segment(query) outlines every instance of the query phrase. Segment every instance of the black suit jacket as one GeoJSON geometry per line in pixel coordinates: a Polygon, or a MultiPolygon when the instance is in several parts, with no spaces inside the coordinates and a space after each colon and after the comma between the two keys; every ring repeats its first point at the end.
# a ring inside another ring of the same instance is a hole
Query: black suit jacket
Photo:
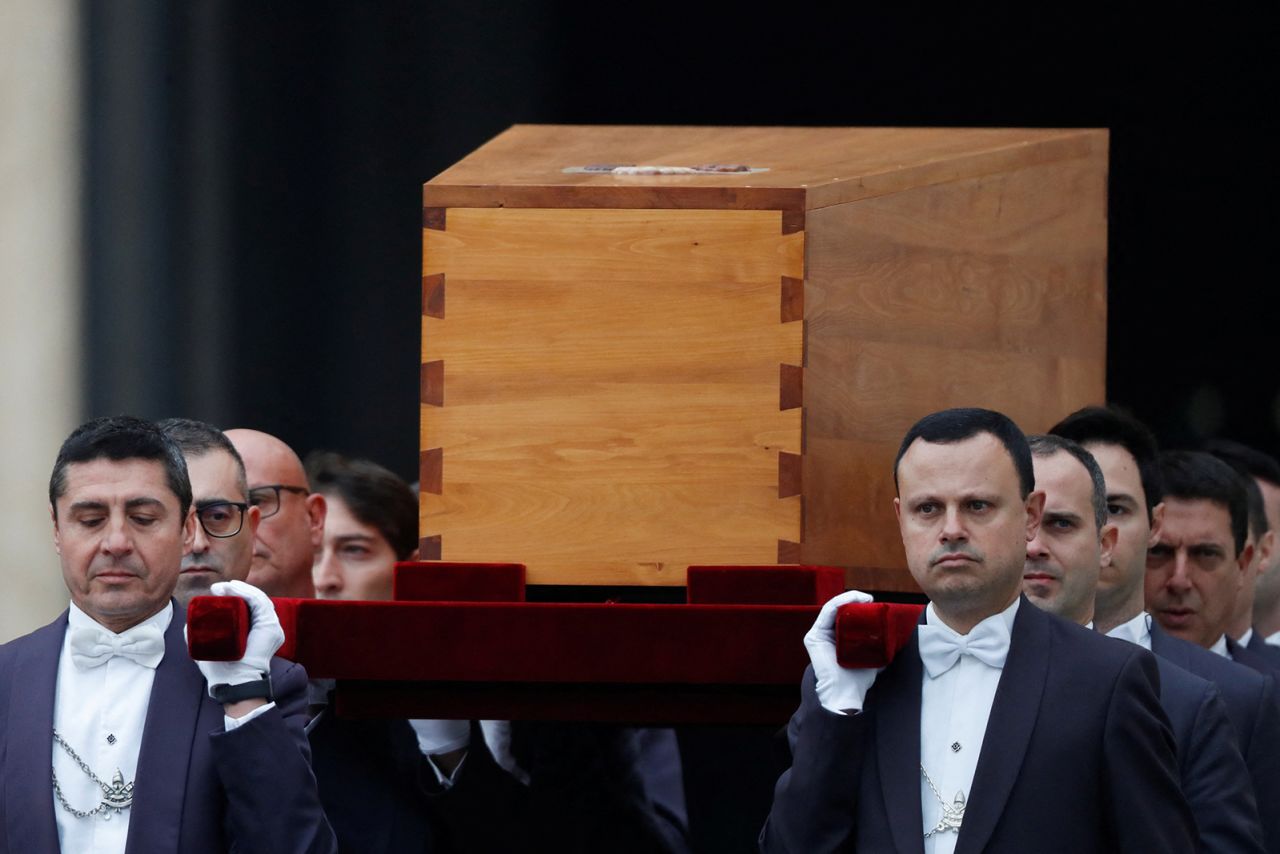
{"type": "Polygon", "coordinates": [[[337,836],[339,851],[348,854],[435,854],[447,850],[439,838],[434,807],[421,780],[423,760],[413,731],[405,720],[353,720],[337,718],[331,705],[322,712],[309,735],[321,802],[337,836]]]}
{"type": "Polygon", "coordinates": [[[435,805],[454,849],[467,852],[553,852],[572,854],[603,851],[642,854],[688,854],[687,832],[678,817],[669,814],[649,793],[644,779],[646,758],[638,729],[607,724],[513,721],[511,747],[515,760],[530,775],[527,785],[513,777],[493,759],[477,722],[473,722],[470,748],[451,788],[441,790],[429,768],[424,771],[424,784],[435,793],[435,805]]]}
{"type": "Polygon", "coordinates": [[[1240,751],[1236,735],[1216,686],[1165,659],[1157,658],[1160,680],[1160,702],[1169,718],[1176,745],[1181,786],[1194,816],[1202,852],[1253,852],[1260,854],[1266,850],[1258,809],[1247,767],[1240,751]]]}
{"type": "Polygon", "coordinates": [[[1280,648],[1273,647],[1260,640],[1255,633],[1248,646],[1243,646],[1229,637],[1226,639],[1228,654],[1232,660],[1258,672],[1280,679],[1280,648]]]}
{"type": "MultiPolygon", "coordinates": [[[[995,695],[956,850],[957,854],[1051,852],[1194,852],[1196,828],[1179,786],[1170,726],[1159,704],[1157,664],[1141,647],[1122,644],[1038,610],[1023,599],[1014,622],[1009,653],[995,695]]],[[[773,808],[760,838],[765,852],[857,851],[920,854],[924,849],[920,786],[920,707],[922,667],[915,635],[877,679],[861,714],[846,716],[827,711],[817,702],[811,670],[802,684],[802,705],[792,722],[794,764],[777,783],[773,808]]]]}
{"type": "Polygon", "coordinates": [[[1280,711],[1273,679],[1210,651],[1170,635],[1153,621],[1150,626],[1152,650],[1156,655],[1212,683],[1218,688],[1229,718],[1233,725],[1253,786],[1267,849],[1274,854],[1280,854],[1280,811],[1273,806],[1280,803],[1280,711]]]}
{"type": "MultiPolygon", "coordinates": [[[[126,854],[225,852],[334,852],[336,843],[318,801],[303,727],[306,714],[306,673],[300,666],[275,658],[271,664],[276,707],[231,732],[224,732],[224,708],[209,697],[205,680],[186,650],[183,610],[177,608],[165,636],[165,654],[155,673],[140,749],[126,854]]],[[[66,611],[54,623],[0,647],[0,777],[4,790],[0,803],[0,853],[58,852],[51,771],[51,735],[59,658],[67,625],[66,611]]]]}
{"type": "Polygon", "coordinates": [[[1246,647],[1250,651],[1258,654],[1267,660],[1272,663],[1273,667],[1280,667],[1280,646],[1278,646],[1267,643],[1265,639],[1258,631],[1254,630],[1246,647]]]}

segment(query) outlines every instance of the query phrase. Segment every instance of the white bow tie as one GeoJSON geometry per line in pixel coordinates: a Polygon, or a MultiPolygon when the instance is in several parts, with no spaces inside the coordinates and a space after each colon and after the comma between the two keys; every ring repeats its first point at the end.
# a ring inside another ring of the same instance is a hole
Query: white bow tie
{"type": "Polygon", "coordinates": [[[1009,628],[1002,617],[983,621],[967,635],[959,636],[949,629],[932,625],[921,625],[918,630],[919,653],[923,664],[929,676],[935,678],[950,669],[964,653],[992,667],[1003,668],[1007,656],[1010,640],[1009,628]]]}
{"type": "Polygon", "coordinates": [[[124,657],[150,669],[155,669],[163,657],[165,650],[164,635],[156,626],[136,626],[119,635],[89,627],[78,627],[70,630],[69,640],[72,660],[79,668],[88,669],[104,664],[114,656],[124,657]]]}

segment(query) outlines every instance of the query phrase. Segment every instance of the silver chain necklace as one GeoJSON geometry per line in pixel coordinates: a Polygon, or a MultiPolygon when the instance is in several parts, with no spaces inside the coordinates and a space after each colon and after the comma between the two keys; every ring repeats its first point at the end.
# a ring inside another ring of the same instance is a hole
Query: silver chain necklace
{"type": "Polygon", "coordinates": [[[51,767],[53,790],[56,798],[63,808],[77,818],[86,819],[102,813],[104,820],[109,820],[113,814],[119,814],[130,807],[133,799],[134,782],[125,783],[121,772],[118,768],[110,785],[104,783],[54,729],[53,738],[90,779],[103,790],[104,794],[101,802],[92,810],[84,811],[74,808],[66,799],[62,792],[55,772],[51,767]]]}
{"type": "Polygon", "coordinates": [[[922,764],[920,769],[925,781],[942,808],[942,814],[936,826],[923,835],[927,839],[936,834],[951,831],[959,832],[964,816],[966,801],[963,791],[958,791],[950,807],[941,795],[922,764]]]}

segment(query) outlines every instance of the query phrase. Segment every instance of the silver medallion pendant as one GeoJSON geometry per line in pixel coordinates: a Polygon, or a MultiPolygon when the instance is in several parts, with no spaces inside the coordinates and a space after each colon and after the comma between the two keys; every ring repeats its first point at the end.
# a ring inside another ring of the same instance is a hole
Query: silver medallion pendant
{"type": "Polygon", "coordinates": [[[119,812],[129,808],[132,803],[134,786],[133,782],[125,783],[121,771],[117,769],[110,786],[103,786],[104,792],[102,803],[109,809],[119,812]]]}
{"type": "Polygon", "coordinates": [[[938,822],[929,835],[945,832],[954,831],[958,833],[963,822],[966,803],[963,792],[957,792],[952,805],[941,804],[942,814],[938,822]]]}
{"type": "Polygon", "coordinates": [[[922,764],[920,767],[923,778],[940,805],[942,812],[937,824],[930,830],[923,835],[927,839],[937,834],[948,832],[959,832],[963,821],[966,805],[966,799],[963,791],[958,791],[950,805],[944,800],[922,764]]]}

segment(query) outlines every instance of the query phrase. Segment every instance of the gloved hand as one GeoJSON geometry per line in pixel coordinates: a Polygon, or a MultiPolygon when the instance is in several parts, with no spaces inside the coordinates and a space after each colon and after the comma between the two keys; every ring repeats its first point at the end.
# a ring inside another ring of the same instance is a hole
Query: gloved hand
{"type": "Polygon", "coordinates": [[[238,596],[247,602],[250,612],[250,625],[244,657],[237,661],[196,661],[210,688],[218,684],[235,685],[260,680],[270,674],[270,660],[286,639],[270,598],[261,590],[242,581],[234,580],[227,582],[218,582],[211,585],[210,594],[221,596],[238,596]]]}
{"type": "Polygon", "coordinates": [[[824,604],[814,624],[804,638],[816,679],[816,694],[822,706],[830,711],[842,714],[861,711],[867,693],[881,669],[850,669],[839,666],[835,641],[836,612],[842,605],[850,603],[868,603],[874,600],[871,595],[857,590],[850,590],[836,596],[824,604]]]}
{"type": "Polygon", "coordinates": [[[435,756],[468,747],[471,729],[469,720],[444,720],[412,719],[408,722],[415,732],[420,750],[425,756],[435,756]]]}

